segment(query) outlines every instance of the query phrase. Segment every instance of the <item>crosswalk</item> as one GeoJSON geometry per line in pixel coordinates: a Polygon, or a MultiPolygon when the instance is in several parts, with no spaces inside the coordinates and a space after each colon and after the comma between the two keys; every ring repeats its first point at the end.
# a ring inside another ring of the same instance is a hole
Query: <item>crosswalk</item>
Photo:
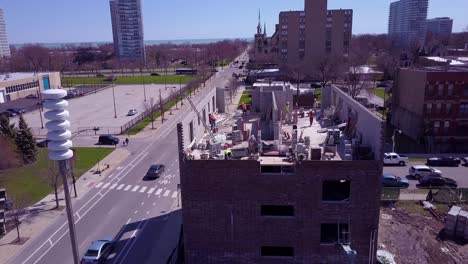
{"type": "Polygon", "coordinates": [[[125,184],[119,184],[115,183],[111,185],[111,183],[107,183],[101,182],[94,186],[94,188],[97,188],[122,191],[127,192],[141,193],[148,194],[148,195],[153,194],[157,196],[168,197],[172,198],[174,199],[178,197],[178,191],[174,191],[168,190],[165,188],[161,188],[144,186],[125,184]]]}

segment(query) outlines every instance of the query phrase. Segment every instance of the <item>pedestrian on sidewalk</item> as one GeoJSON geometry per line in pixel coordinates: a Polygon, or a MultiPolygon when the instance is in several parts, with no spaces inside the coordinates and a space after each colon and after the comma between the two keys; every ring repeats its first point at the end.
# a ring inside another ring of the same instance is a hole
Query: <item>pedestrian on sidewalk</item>
{"type": "Polygon", "coordinates": [[[313,111],[311,110],[309,113],[310,126],[314,125],[313,124],[314,118],[315,116],[313,111]]]}
{"type": "Polygon", "coordinates": [[[129,140],[130,139],[126,138],[125,141],[126,146],[128,146],[129,140]]]}

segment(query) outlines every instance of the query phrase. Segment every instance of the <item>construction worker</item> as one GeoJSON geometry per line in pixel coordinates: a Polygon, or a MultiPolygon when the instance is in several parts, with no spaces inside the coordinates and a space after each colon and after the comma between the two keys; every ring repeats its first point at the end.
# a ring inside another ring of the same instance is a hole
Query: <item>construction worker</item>
{"type": "Polygon", "coordinates": [[[243,116],[246,116],[247,114],[247,106],[244,102],[241,106],[243,112],[243,116]]]}
{"type": "Polygon", "coordinates": [[[227,149],[224,151],[225,159],[226,160],[227,160],[231,159],[232,155],[232,153],[231,149],[227,149]]]}
{"type": "Polygon", "coordinates": [[[210,115],[209,113],[209,120],[212,131],[215,128],[216,124],[216,118],[214,114],[215,113],[211,113],[210,115]]]}
{"type": "Polygon", "coordinates": [[[314,118],[315,116],[313,111],[311,110],[309,113],[310,126],[314,125],[313,124],[314,118]]]}

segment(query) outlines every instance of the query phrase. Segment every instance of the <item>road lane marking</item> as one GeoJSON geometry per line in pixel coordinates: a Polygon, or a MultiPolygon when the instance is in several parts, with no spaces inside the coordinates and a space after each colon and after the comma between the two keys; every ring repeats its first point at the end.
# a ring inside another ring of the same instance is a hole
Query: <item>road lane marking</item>
{"type": "Polygon", "coordinates": [[[140,233],[143,231],[146,225],[149,221],[145,221],[145,219],[142,219],[142,221],[140,221],[140,223],[134,233],[135,234],[135,238],[129,245],[129,242],[127,241],[122,251],[119,252],[119,255],[116,256],[114,263],[118,263],[116,261],[117,261],[123,252],[125,252],[125,255],[123,255],[122,259],[118,262],[119,264],[123,263],[129,252],[133,246],[137,239],[136,236],[138,230],[140,230],[140,233]],[[129,246],[128,250],[127,251],[127,246],[129,246]],[[141,226],[142,224],[141,229],[140,228],[140,224],[141,226]]]}
{"type": "Polygon", "coordinates": [[[121,190],[125,185],[126,184],[120,184],[118,188],[117,189],[117,190],[121,190]]]}
{"type": "Polygon", "coordinates": [[[136,214],[138,213],[138,210],[137,210],[133,213],[136,214]]]}
{"type": "Polygon", "coordinates": [[[124,190],[124,191],[128,191],[132,186],[133,185],[127,185],[125,189],[124,190]]]}
{"type": "Polygon", "coordinates": [[[148,192],[148,194],[152,194],[154,192],[155,188],[153,187],[154,188],[150,188],[148,192]]]}
{"type": "Polygon", "coordinates": [[[95,187],[95,188],[99,188],[100,187],[105,183],[102,182],[98,183],[95,187]]]}
{"type": "Polygon", "coordinates": [[[134,192],[138,190],[140,186],[136,185],[138,186],[135,186],[132,190],[132,192],[134,192]]]}
{"type": "Polygon", "coordinates": [[[141,205],[144,205],[144,202],[142,202],[141,205]]]}
{"type": "Polygon", "coordinates": [[[148,187],[144,186],[140,189],[140,193],[146,192],[145,191],[147,188],[148,187]]]}
{"type": "Polygon", "coordinates": [[[176,192],[175,190],[172,196],[172,198],[176,198],[178,194],[177,190],[176,192]]]}
{"type": "Polygon", "coordinates": [[[149,215],[150,211],[148,211],[147,210],[146,215],[149,215]]]}
{"type": "Polygon", "coordinates": [[[160,195],[160,194],[163,190],[162,189],[158,189],[156,193],[154,194],[156,195],[160,195]]]}
{"type": "Polygon", "coordinates": [[[156,202],[154,202],[153,205],[154,207],[156,204],[156,202]]]}
{"type": "Polygon", "coordinates": [[[170,194],[171,191],[170,190],[166,190],[163,196],[166,197],[170,194]]]}
{"type": "Polygon", "coordinates": [[[103,187],[103,189],[105,189],[112,183],[106,183],[103,187]]]}
{"type": "Polygon", "coordinates": [[[110,187],[111,190],[115,188],[115,187],[119,184],[115,183],[110,187]]]}

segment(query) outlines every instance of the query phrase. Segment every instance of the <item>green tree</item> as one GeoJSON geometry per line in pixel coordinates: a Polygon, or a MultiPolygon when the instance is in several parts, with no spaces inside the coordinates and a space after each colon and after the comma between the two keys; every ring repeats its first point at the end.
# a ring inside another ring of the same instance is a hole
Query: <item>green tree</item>
{"type": "Polygon", "coordinates": [[[13,124],[10,124],[10,121],[8,117],[6,116],[0,116],[0,133],[4,135],[7,138],[13,141],[14,141],[17,135],[17,131],[13,124]]]}
{"type": "Polygon", "coordinates": [[[16,137],[16,142],[18,153],[22,159],[24,163],[30,163],[35,162],[37,158],[37,154],[36,141],[30,129],[27,124],[22,115],[20,115],[19,119],[17,136],[16,137]]]}

